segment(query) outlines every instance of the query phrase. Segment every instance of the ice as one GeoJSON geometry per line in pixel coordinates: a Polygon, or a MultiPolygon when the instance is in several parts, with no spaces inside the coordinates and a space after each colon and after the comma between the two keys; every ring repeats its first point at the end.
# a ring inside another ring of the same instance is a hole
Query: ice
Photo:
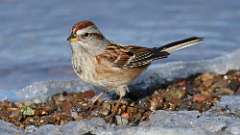
{"type": "Polygon", "coordinates": [[[56,127],[58,126],[50,125],[46,125],[48,126],[43,126],[39,128],[39,129],[34,132],[28,134],[37,135],[61,135],[62,134],[61,131],[56,127]]]}
{"type": "Polygon", "coordinates": [[[225,96],[221,98],[221,102],[219,102],[216,106],[216,108],[226,108],[231,112],[238,113],[236,112],[240,113],[240,96],[235,96],[234,95],[234,100],[230,99],[233,98],[232,96],[225,96]]]}
{"type": "Polygon", "coordinates": [[[46,101],[47,98],[57,93],[60,93],[64,91],[69,92],[77,92],[87,90],[98,90],[98,89],[91,85],[85,82],[77,80],[75,81],[56,81],[52,80],[50,81],[45,81],[33,83],[32,85],[27,86],[24,88],[18,91],[16,95],[18,95],[18,98],[25,101],[32,101],[36,103],[42,102],[46,101]]]}
{"type": "Polygon", "coordinates": [[[23,135],[23,129],[20,129],[13,125],[13,124],[0,120],[0,134],[3,135],[23,135]]]}

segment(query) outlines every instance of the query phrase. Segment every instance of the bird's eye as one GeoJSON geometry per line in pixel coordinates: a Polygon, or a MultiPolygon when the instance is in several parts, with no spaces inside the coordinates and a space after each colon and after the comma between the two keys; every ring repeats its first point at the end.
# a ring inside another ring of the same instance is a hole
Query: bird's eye
{"type": "Polygon", "coordinates": [[[89,36],[89,33],[86,33],[81,36],[84,38],[85,38],[89,36]]]}

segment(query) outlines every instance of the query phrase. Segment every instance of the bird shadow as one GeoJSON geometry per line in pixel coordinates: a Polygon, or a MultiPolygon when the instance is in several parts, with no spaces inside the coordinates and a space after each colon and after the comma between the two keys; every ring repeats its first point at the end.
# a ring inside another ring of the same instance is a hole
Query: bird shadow
{"type": "Polygon", "coordinates": [[[170,81],[168,80],[163,79],[159,82],[160,81],[154,81],[150,84],[146,85],[145,82],[143,81],[138,82],[138,83],[130,85],[129,87],[129,91],[127,95],[124,97],[127,99],[129,99],[133,101],[138,101],[146,98],[151,96],[155,91],[162,90],[166,90],[168,86],[176,83],[180,80],[191,80],[200,74],[202,73],[197,73],[195,74],[187,76],[189,77],[179,78],[175,78],[175,79],[170,81]],[[144,86],[145,84],[145,87],[142,86],[144,86]]]}

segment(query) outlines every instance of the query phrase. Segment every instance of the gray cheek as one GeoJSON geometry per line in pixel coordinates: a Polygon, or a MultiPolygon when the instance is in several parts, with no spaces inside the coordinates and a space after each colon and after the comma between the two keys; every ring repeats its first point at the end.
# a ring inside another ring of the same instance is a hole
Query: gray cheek
{"type": "Polygon", "coordinates": [[[81,35],[78,35],[77,38],[78,41],[81,41],[82,40],[81,35]]]}
{"type": "Polygon", "coordinates": [[[86,43],[86,40],[81,38],[79,38],[77,39],[79,44],[83,44],[86,43]]]}

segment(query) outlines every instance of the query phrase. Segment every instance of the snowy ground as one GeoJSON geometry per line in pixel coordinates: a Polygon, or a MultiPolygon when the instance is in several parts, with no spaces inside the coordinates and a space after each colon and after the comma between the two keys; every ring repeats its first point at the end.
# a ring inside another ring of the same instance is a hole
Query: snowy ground
{"type": "Polygon", "coordinates": [[[111,125],[107,124],[101,119],[93,119],[89,121],[71,122],[67,124],[60,126],[46,125],[39,128],[29,126],[25,131],[22,129],[18,129],[12,125],[6,122],[0,121],[0,130],[2,134],[7,135],[11,135],[29,133],[36,135],[69,135],[67,134],[76,135],[81,135],[89,133],[100,135],[131,135],[135,134],[140,135],[239,135],[240,133],[240,96],[231,96],[229,97],[225,97],[220,101],[216,107],[204,113],[200,113],[195,111],[182,111],[174,112],[162,111],[158,111],[152,114],[149,121],[143,122],[139,126],[133,127],[118,127],[111,125]],[[219,113],[219,109],[226,106],[228,104],[228,111],[224,113],[219,113]]]}
{"type": "MultiPolygon", "coordinates": [[[[17,128],[11,124],[0,120],[0,132],[6,134],[26,134],[28,133],[38,135],[55,135],[57,134],[62,135],[68,134],[77,135],[86,133],[90,133],[102,135],[122,134],[129,135],[136,134],[143,135],[147,134],[152,135],[191,135],[195,134],[200,135],[240,135],[240,96],[225,96],[219,101],[217,105],[207,112],[201,113],[194,111],[157,111],[152,114],[149,121],[142,122],[139,126],[129,127],[119,127],[107,124],[101,119],[95,119],[76,122],[70,122],[64,125],[59,126],[49,125],[42,126],[38,128],[30,126],[24,130],[17,128]],[[224,107],[225,111],[221,111],[224,107]]],[[[137,84],[150,77],[153,79],[150,81],[146,81],[140,85],[136,85],[144,90],[151,85],[162,83],[165,80],[171,80],[177,77],[184,77],[193,73],[210,71],[211,72],[224,73],[231,69],[240,69],[240,64],[237,58],[240,57],[240,50],[238,50],[229,55],[206,61],[191,62],[183,63],[173,63],[155,67],[145,73],[136,83],[137,84]]],[[[69,91],[79,91],[79,90],[91,88],[92,86],[86,84],[78,81],[49,81],[47,82],[39,82],[26,87],[18,91],[14,95],[18,98],[9,96],[9,98],[21,100],[31,100],[35,102],[42,102],[49,96],[64,90],[69,91]]]]}

